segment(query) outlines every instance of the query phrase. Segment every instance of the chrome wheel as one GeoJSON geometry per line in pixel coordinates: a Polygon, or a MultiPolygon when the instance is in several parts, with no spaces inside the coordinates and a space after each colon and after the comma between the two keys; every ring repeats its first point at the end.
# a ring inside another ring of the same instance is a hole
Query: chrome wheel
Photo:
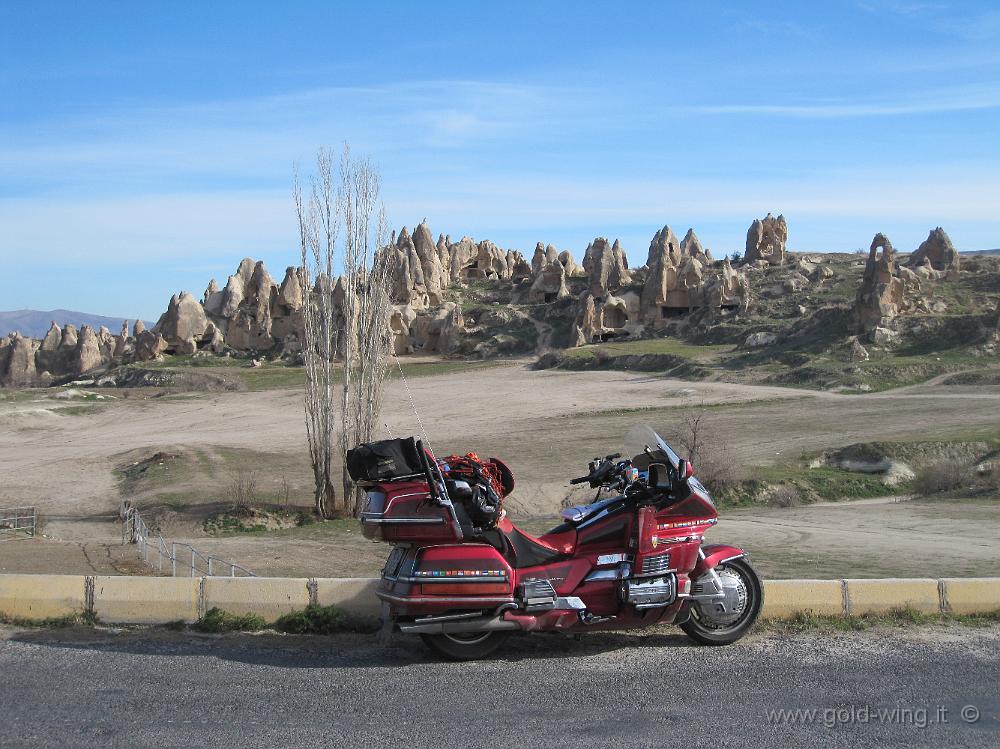
{"type": "Polygon", "coordinates": [[[443,637],[462,645],[474,645],[485,641],[490,638],[491,632],[458,633],[444,633],[443,637]]]}
{"type": "Polygon", "coordinates": [[[722,597],[691,602],[689,619],[681,624],[682,629],[693,639],[703,644],[721,645],[735,642],[750,629],[760,612],[763,602],[763,586],[757,573],[746,559],[741,558],[725,562],[715,569],[721,585],[722,597]]]}

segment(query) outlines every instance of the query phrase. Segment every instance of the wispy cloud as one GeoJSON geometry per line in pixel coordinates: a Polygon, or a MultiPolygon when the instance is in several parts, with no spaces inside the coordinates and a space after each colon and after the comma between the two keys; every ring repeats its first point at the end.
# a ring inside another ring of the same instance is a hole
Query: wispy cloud
{"type": "Polygon", "coordinates": [[[957,87],[943,90],[926,90],[913,92],[904,97],[892,96],[877,100],[867,97],[852,99],[829,99],[821,101],[715,104],[685,107],[687,111],[702,114],[747,114],[818,119],[885,117],[996,109],[1000,108],[1000,87],[987,85],[957,87]]]}

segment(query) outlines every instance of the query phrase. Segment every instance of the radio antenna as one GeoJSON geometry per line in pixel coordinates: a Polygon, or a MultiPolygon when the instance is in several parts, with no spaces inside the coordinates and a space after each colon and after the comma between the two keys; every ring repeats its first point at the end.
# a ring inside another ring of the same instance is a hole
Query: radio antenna
{"type": "Polygon", "coordinates": [[[398,356],[393,350],[393,356],[395,360],[410,404],[417,421],[424,444],[429,448],[432,454],[435,454],[426,433],[425,429],[416,406],[402,367],[398,356]]]}

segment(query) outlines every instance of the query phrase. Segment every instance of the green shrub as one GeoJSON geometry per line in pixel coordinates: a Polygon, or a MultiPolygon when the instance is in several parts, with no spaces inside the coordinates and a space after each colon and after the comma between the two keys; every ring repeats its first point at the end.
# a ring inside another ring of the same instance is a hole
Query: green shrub
{"type": "Polygon", "coordinates": [[[213,606],[194,626],[198,631],[216,633],[232,631],[257,631],[263,629],[267,624],[262,617],[252,614],[238,615],[229,613],[213,606]]]}
{"type": "Polygon", "coordinates": [[[314,634],[323,635],[347,632],[374,632],[377,628],[377,624],[373,621],[348,614],[334,606],[310,606],[304,610],[287,614],[278,619],[275,628],[281,631],[293,634],[314,634]]]}

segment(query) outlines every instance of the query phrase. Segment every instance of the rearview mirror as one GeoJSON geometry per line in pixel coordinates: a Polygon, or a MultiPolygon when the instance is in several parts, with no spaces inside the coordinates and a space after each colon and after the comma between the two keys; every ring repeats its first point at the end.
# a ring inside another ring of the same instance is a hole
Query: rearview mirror
{"type": "Polygon", "coordinates": [[[685,459],[679,459],[677,472],[679,480],[687,480],[692,474],[691,464],[685,459]]]}

